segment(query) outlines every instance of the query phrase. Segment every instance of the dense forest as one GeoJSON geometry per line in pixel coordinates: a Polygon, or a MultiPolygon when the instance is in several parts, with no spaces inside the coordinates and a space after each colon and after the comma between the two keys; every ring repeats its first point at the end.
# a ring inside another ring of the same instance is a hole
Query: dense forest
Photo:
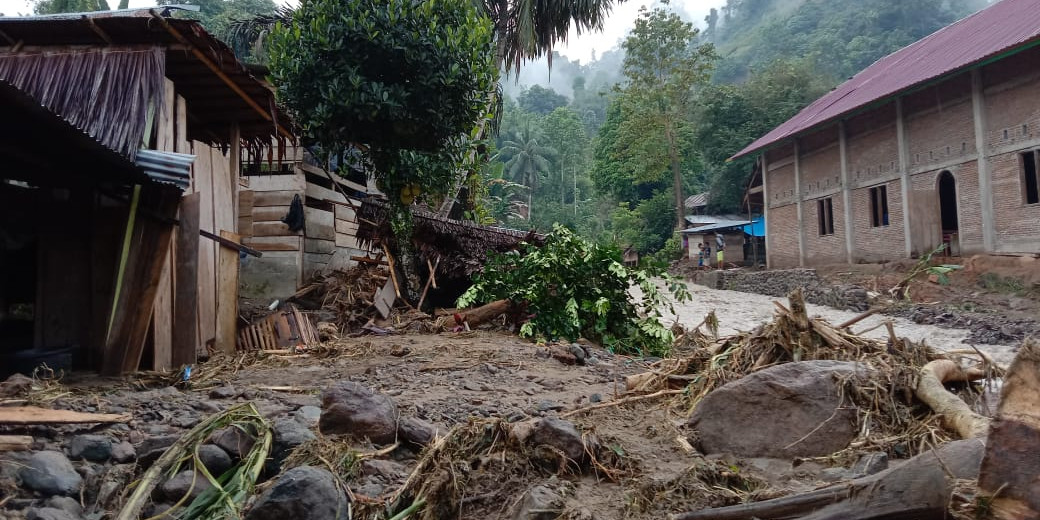
{"type": "MultiPolygon", "coordinates": [[[[643,35],[631,33],[621,45],[583,63],[554,54],[551,71],[542,70],[544,62],[531,64],[517,76],[502,79],[508,96],[494,158],[484,173],[488,181],[481,217],[509,226],[549,230],[556,221],[594,240],[607,240],[648,253],[661,250],[673,235],[677,224],[675,194],[677,186],[683,196],[709,191],[709,212],[738,212],[752,166],[748,160],[727,161],[733,154],[842,81],[878,59],[987,5],[984,0],[731,0],[695,24],[664,5],[642,12],[638,24],[657,25],[643,35]],[[668,53],[680,60],[697,53],[698,59],[688,63],[702,72],[682,85],[668,86],[686,90],[687,99],[670,111],[655,110],[670,103],[666,99],[644,99],[669,83],[667,77],[641,78],[637,61],[668,53]],[[664,132],[672,124],[679,169],[678,184],[666,156],[669,145],[664,132]],[[633,52],[643,52],[647,38],[657,39],[656,52],[632,60],[633,52]],[[542,78],[552,78],[550,83],[530,84],[542,78]]],[[[660,257],[667,257],[675,247],[667,247],[660,257]]]]}

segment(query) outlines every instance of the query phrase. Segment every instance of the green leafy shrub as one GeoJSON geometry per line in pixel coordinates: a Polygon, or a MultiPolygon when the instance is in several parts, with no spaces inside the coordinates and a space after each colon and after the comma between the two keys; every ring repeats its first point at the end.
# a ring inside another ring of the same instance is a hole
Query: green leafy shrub
{"type": "Polygon", "coordinates": [[[475,278],[475,284],[459,298],[458,307],[467,307],[500,299],[507,299],[525,309],[532,317],[521,326],[521,336],[542,336],[549,339],[563,338],[572,341],[580,337],[590,338],[617,352],[659,356],[667,355],[673,339],[671,331],[661,323],[661,308],[671,308],[671,302],[658,288],[654,276],[663,276],[670,292],[678,302],[690,298],[684,284],[655,270],[637,270],[628,268],[620,262],[621,252],[617,247],[598,245],[583,239],[564,227],[556,225],[542,247],[526,246],[522,254],[510,253],[495,256],[475,278]]]}

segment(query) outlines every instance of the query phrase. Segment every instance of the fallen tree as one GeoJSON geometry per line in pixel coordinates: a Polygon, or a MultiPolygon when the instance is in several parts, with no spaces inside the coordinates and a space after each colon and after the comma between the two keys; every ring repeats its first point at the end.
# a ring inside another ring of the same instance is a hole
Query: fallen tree
{"type": "Polygon", "coordinates": [[[952,442],[910,459],[903,465],[872,475],[806,493],[763,501],[672,515],[672,520],[745,520],[755,518],[762,520],[943,520],[947,518],[947,507],[956,479],[973,479],[978,473],[985,446],[979,438],[952,442]]]}

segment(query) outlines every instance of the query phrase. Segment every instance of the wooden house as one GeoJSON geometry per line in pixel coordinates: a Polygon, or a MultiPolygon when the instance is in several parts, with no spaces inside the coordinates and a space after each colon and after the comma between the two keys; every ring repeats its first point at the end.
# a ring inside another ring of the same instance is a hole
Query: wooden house
{"type": "Polygon", "coordinates": [[[17,311],[33,332],[0,347],[0,352],[12,352],[31,347],[70,347],[77,365],[115,374],[144,368],[167,369],[194,362],[206,349],[235,350],[239,253],[237,190],[242,149],[258,150],[293,134],[275,104],[272,92],[240,63],[228,47],[211,36],[195,21],[170,18],[168,8],[0,19],[0,79],[37,113],[40,124],[30,132],[23,122],[5,125],[0,206],[4,209],[0,229],[17,231],[18,240],[4,242],[0,255],[9,279],[20,277],[21,290],[5,291],[4,312],[17,311]],[[47,124],[63,129],[47,134],[47,124]]]}
{"type": "Polygon", "coordinates": [[[265,300],[281,299],[293,294],[313,277],[329,270],[344,269],[356,264],[358,258],[371,258],[370,249],[358,243],[357,232],[359,224],[357,210],[365,197],[378,192],[364,172],[348,169],[352,174],[344,176],[326,173],[302,147],[290,147],[281,163],[268,162],[264,156],[245,155],[238,190],[238,210],[239,230],[244,244],[263,253],[260,258],[246,257],[241,266],[241,293],[243,297],[265,300]],[[299,216],[290,218],[295,200],[299,200],[299,216]]]}

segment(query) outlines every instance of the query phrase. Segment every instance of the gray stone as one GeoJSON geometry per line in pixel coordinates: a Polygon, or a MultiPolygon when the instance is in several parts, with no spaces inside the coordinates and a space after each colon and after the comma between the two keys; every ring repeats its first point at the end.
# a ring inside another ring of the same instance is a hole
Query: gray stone
{"type": "Polygon", "coordinates": [[[212,389],[209,393],[209,397],[213,399],[230,399],[235,397],[240,394],[236,389],[230,386],[222,386],[212,389]]]}
{"type": "Polygon", "coordinates": [[[59,495],[72,496],[79,493],[82,482],[82,478],[65,455],[56,451],[44,451],[35,453],[28,458],[25,466],[20,469],[19,474],[23,486],[46,495],[59,495]]]}
{"type": "Polygon", "coordinates": [[[230,426],[214,431],[208,442],[219,447],[229,454],[233,461],[240,460],[246,457],[254,445],[256,441],[254,436],[237,427],[230,426]]]}
{"type": "Polygon", "coordinates": [[[578,364],[583,364],[588,356],[588,354],[584,348],[580,345],[576,343],[569,344],[568,350],[575,358],[578,364]]]}
{"type": "Polygon", "coordinates": [[[857,478],[874,474],[888,469],[888,455],[884,452],[873,452],[862,454],[850,470],[851,478],[857,478]]]}
{"type": "Polygon", "coordinates": [[[376,443],[383,444],[394,442],[397,433],[396,408],[391,399],[354,382],[343,382],[325,390],[322,395],[322,412],[319,422],[319,430],[325,434],[348,434],[360,438],[367,438],[376,443]]]}
{"type": "Polygon", "coordinates": [[[433,442],[436,437],[440,434],[436,426],[418,418],[411,417],[402,420],[398,427],[398,435],[401,440],[420,446],[426,446],[433,442]]]}
{"type": "Polygon", "coordinates": [[[150,467],[152,463],[160,457],[165,450],[175,443],[181,437],[177,435],[153,435],[146,438],[136,445],[136,452],[138,455],[138,464],[143,468],[150,467]]]}
{"type": "Polygon", "coordinates": [[[103,435],[88,434],[73,437],[68,446],[69,456],[73,459],[84,459],[97,462],[105,462],[111,457],[113,448],[111,439],[103,435]]]}
{"type": "Polygon", "coordinates": [[[136,451],[133,445],[128,442],[125,441],[114,444],[112,447],[112,451],[111,456],[112,460],[118,463],[128,463],[133,461],[136,457],[136,451]]]}
{"type": "Polygon", "coordinates": [[[273,425],[273,437],[274,445],[273,447],[275,452],[286,452],[306,442],[316,439],[316,437],[309,428],[293,418],[284,417],[275,421],[273,425]]]}
{"type": "Polygon", "coordinates": [[[534,419],[513,424],[512,433],[518,440],[533,447],[547,445],[560,451],[570,460],[580,463],[586,457],[585,444],[581,433],[572,422],[560,419],[547,417],[534,419]]]}
{"type": "Polygon", "coordinates": [[[551,401],[547,400],[543,400],[538,402],[536,406],[536,410],[540,412],[553,411],[559,411],[563,409],[565,405],[551,401]]]}
{"type": "Polygon", "coordinates": [[[835,482],[850,479],[851,477],[848,471],[843,468],[837,467],[833,468],[826,468],[819,472],[819,480],[826,482],[835,482]]]}
{"type": "Polygon", "coordinates": [[[408,471],[406,466],[395,461],[383,459],[366,459],[361,464],[361,473],[366,476],[379,476],[389,481],[393,481],[407,475],[408,471]]]}
{"type": "Polygon", "coordinates": [[[601,394],[597,393],[594,393],[590,395],[589,399],[590,403],[598,403],[602,402],[603,399],[601,394]]]}
{"type": "Polygon", "coordinates": [[[207,444],[200,446],[198,451],[200,460],[208,472],[215,477],[218,477],[231,468],[233,463],[231,458],[228,453],[218,446],[207,444]]]}
{"type": "Polygon", "coordinates": [[[45,507],[41,508],[30,508],[26,513],[26,520],[78,520],[78,515],[74,515],[65,510],[51,507],[45,507]]]}
{"type": "Polygon", "coordinates": [[[845,448],[858,434],[856,409],[842,407],[838,377],[861,376],[867,374],[865,366],[854,363],[822,360],[786,363],[759,371],[727,384],[711,392],[699,403],[688,421],[689,428],[697,433],[698,446],[705,454],[730,453],[739,457],[762,457],[787,458],[825,456],[845,448]]]}
{"type": "Polygon", "coordinates": [[[317,424],[321,415],[321,408],[314,406],[301,406],[295,413],[296,418],[308,426],[313,426],[317,424]]]}
{"type": "Polygon", "coordinates": [[[539,485],[533,487],[526,492],[523,498],[514,509],[511,515],[512,520],[553,520],[560,517],[564,510],[564,498],[554,490],[544,485],[539,485]]]}
{"type": "Polygon", "coordinates": [[[45,501],[45,507],[60,509],[65,511],[75,516],[81,515],[83,511],[81,504],[74,498],[63,496],[54,496],[45,501]]]}
{"type": "Polygon", "coordinates": [[[174,508],[174,504],[161,502],[159,503],[153,503],[145,507],[141,518],[151,518],[158,517],[165,514],[164,518],[169,518],[171,519],[176,518],[175,513],[183,508],[174,508]]]}
{"type": "Polygon", "coordinates": [[[163,497],[172,502],[176,503],[186,496],[189,498],[183,503],[188,503],[206,490],[212,487],[210,481],[201,473],[196,475],[193,470],[186,470],[178,473],[167,481],[163,483],[160,489],[163,497]]]}
{"type": "Polygon", "coordinates": [[[280,520],[295,519],[322,520],[347,520],[348,516],[348,500],[344,492],[336,485],[335,477],[325,469],[308,466],[302,466],[288,470],[269,488],[260,495],[245,516],[245,520],[280,520]]]}

